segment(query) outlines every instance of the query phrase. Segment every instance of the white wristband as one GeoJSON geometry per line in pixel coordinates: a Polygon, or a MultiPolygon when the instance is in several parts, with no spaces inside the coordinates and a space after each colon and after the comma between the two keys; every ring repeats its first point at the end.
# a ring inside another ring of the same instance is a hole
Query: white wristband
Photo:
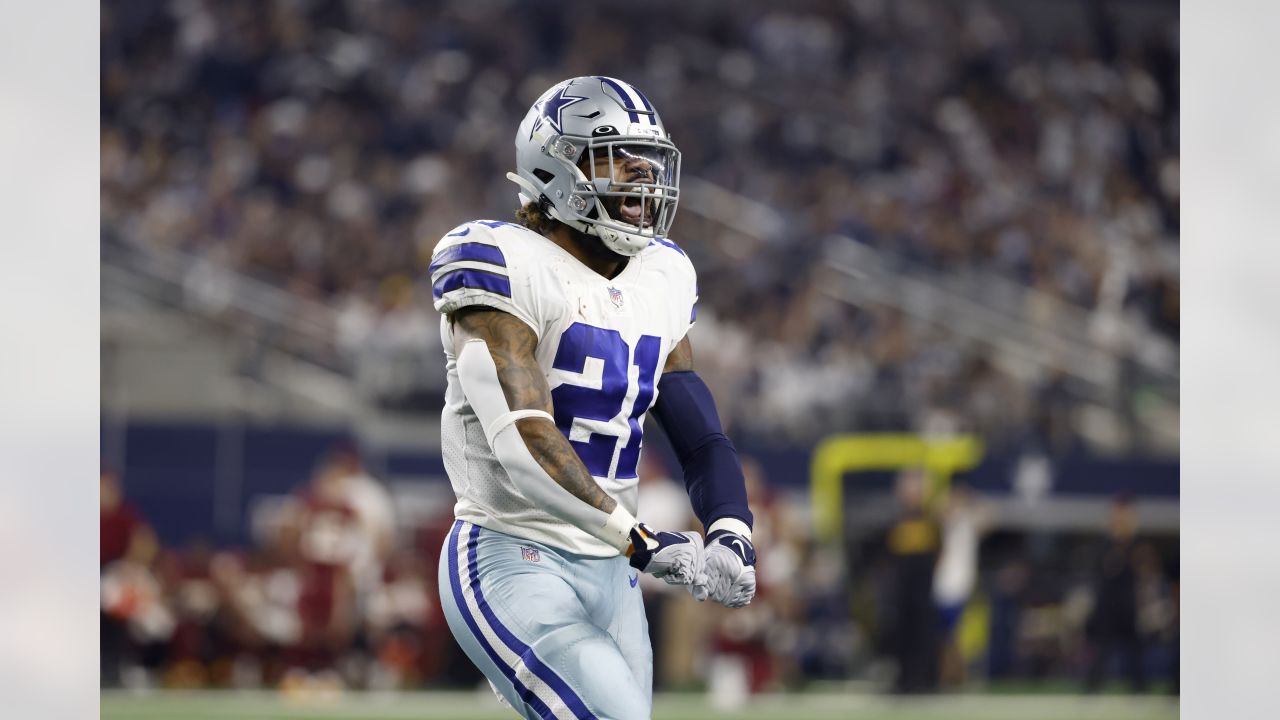
{"type": "Polygon", "coordinates": [[[630,532],[637,524],[637,519],[619,503],[609,516],[604,526],[601,539],[611,544],[621,552],[625,552],[631,544],[630,532]]]}
{"type": "Polygon", "coordinates": [[[715,520],[707,529],[705,534],[709,535],[719,530],[723,530],[734,533],[749,540],[752,538],[751,529],[746,523],[736,518],[726,517],[715,520]]]}

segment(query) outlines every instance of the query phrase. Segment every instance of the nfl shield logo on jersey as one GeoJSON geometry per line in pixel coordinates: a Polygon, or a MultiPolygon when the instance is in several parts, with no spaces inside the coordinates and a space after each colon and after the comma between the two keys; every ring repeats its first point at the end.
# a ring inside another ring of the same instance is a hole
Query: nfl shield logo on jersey
{"type": "Polygon", "coordinates": [[[535,548],[522,546],[521,548],[523,560],[531,562],[539,562],[540,558],[539,551],[535,548]]]}
{"type": "Polygon", "coordinates": [[[620,309],[623,305],[623,296],[622,291],[614,287],[610,286],[608,292],[611,300],[616,307],[620,309]]]}

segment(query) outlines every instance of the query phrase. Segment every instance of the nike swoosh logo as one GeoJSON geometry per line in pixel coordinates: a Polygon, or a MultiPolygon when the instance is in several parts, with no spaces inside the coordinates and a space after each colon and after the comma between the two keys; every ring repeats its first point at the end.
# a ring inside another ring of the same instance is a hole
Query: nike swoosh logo
{"type": "Polygon", "coordinates": [[[727,547],[729,543],[733,543],[737,545],[738,553],[745,559],[745,546],[742,540],[735,538],[730,539],[726,540],[725,544],[727,547]]]}
{"type": "Polygon", "coordinates": [[[468,227],[461,231],[449,234],[445,237],[460,237],[465,236],[469,234],[471,228],[468,227]]]}
{"type": "Polygon", "coordinates": [[[630,587],[634,588],[638,585],[638,575],[629,578],[630,587]]]}

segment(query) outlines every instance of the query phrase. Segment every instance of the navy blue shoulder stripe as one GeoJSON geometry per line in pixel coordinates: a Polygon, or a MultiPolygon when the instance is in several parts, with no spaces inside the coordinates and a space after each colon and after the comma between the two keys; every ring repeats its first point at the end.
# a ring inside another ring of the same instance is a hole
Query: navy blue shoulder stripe
{"type": "Polygon", "coordinates": [[[465,242],[446,247],[437,253],[429,268],[429,272],[433,274],[439,269],[451,263],[461,261],[471,261],[506,267],[505,258],[500,248],[494,245],[475,242],[465,242]]]}
{"type": "Polygon", "coordinates": [[[433,284],[433,298],[438,299],[447,293],[464,288],[484,290],[510,298],[511,294],[510,280],[507,276],[483,270],[471,268],[466,268],[448,272],[440,276],[433,284]]]}
{"type": "Polygon", "coordinates": [[[682,256],[686,253],[675,243],[665,238],[654,238],[653,242],[655,242],[679,252],[682,256]]]}

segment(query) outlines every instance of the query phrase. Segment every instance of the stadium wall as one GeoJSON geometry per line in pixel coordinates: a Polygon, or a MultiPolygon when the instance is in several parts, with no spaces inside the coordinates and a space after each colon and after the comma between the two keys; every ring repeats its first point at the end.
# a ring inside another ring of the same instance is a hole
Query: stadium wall
{"type": "MultiPolygon", "coordinates": [[[[103,455],[120,475],[126,495],[150,521],[164,543],[181,545],[199,537],[220,545],[243,545],[250,541],[249,515],[255,499],[286,495],[306,485],[317,462],[333,448],[355,441],[344,428],[321,429],[304,427],[166,420],[162,422],[132,421],[119,428],[103,422],[103,455]]],[[[1105,501],[1119,493],[1175,505],[1179,494],[1178,460],[1134,458],[1104,459],[1080,456],[1043,460],[1051,485],[1040,490],[1051,499],[1105,501]]],[[[383,481],[447,492],[447,479],[439,452],[381,451],[364,447],[361,452],[370,472],[383,481]]],[[[758,446],[740,441],[740,452],[758,462],[772,490],[807,493],[812,448],[758,446]]],[[[1028,460],[1024,454],[987,454],[976,467],[953,477],[992,497],[1016,497],[1026,489],[1018,482],[1028,460]]],[[[860,492],[845,495],[852,501],[892,489],[893,472],[850,473],[860,492]]],[[[649,446],[666,454],[665,440],[649,446]]]]}

